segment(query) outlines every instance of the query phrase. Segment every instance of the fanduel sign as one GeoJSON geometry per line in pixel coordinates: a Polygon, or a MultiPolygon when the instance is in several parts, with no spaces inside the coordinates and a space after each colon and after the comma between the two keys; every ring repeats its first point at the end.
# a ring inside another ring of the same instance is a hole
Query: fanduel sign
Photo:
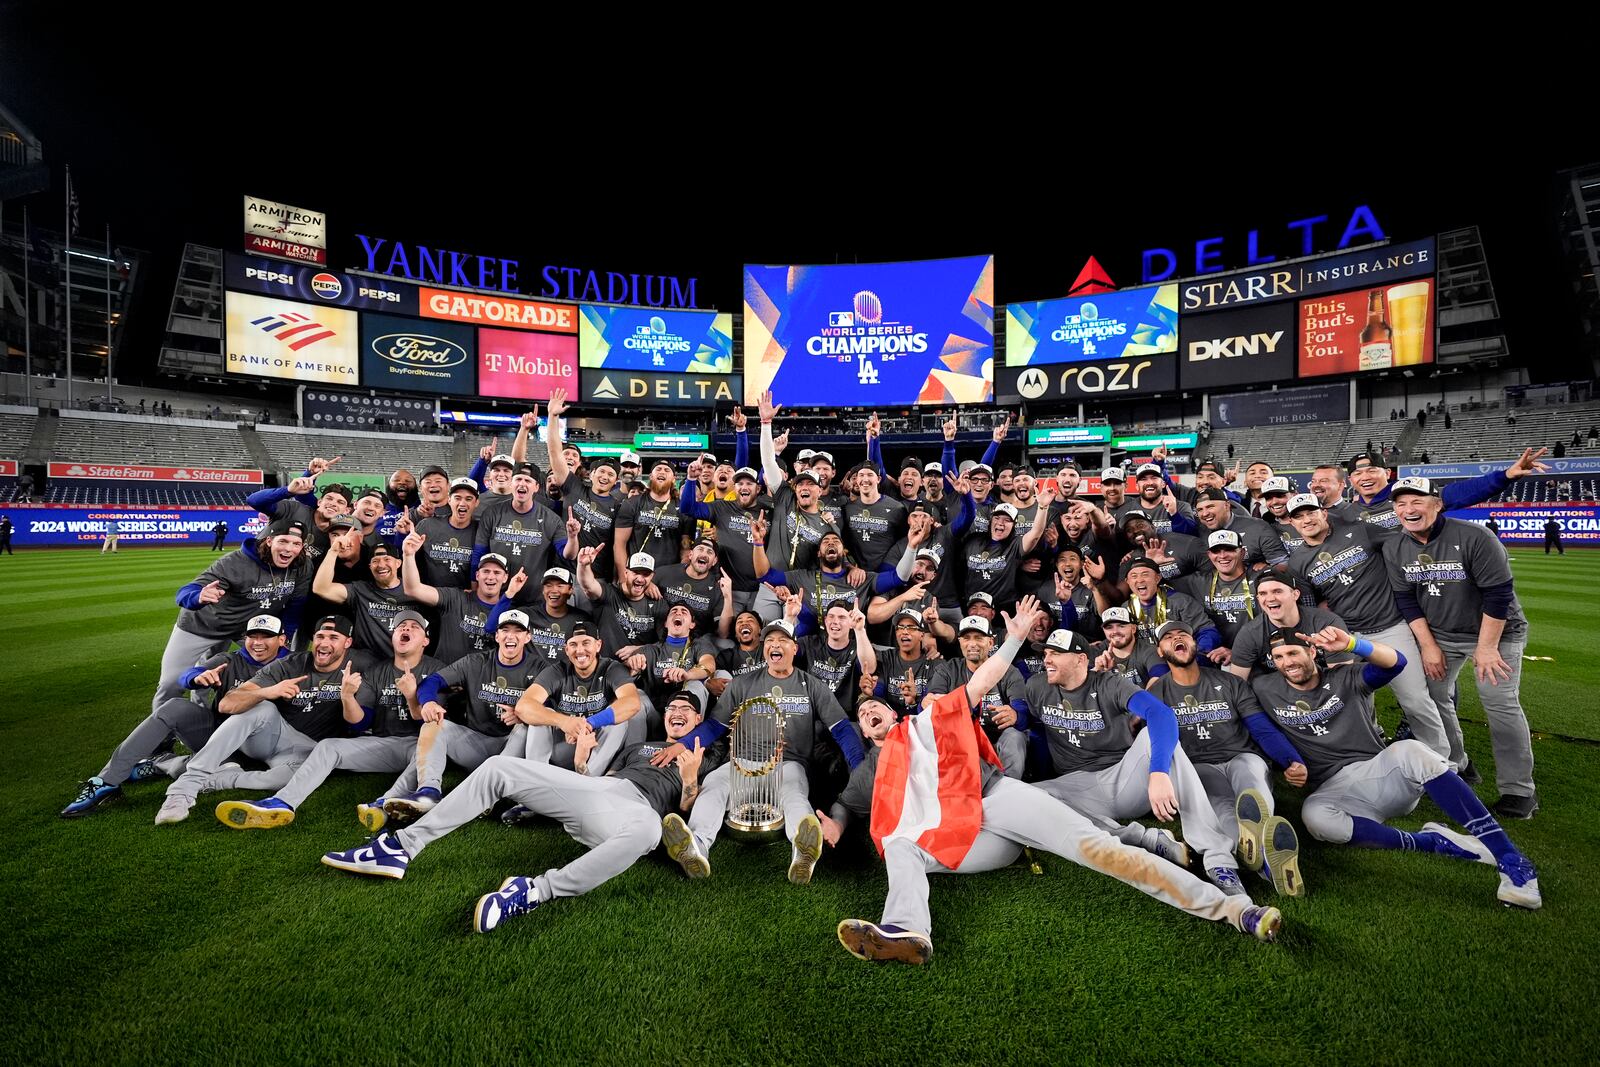
{"type": "Polygon", "coordinates": [[[529,292],[522,287],[522,264],[517,260],[405,243],[358,233],[367,272],[396,276],[423,283],[514,293],[575,301],[673,308],[696,308],[697,278],[600,271],[548,264],[539,269],[539,292],[529,292]]]}

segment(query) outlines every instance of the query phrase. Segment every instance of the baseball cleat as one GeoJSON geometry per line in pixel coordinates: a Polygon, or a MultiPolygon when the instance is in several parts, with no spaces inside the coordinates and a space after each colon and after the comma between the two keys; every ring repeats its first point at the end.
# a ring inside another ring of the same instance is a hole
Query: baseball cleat
{"type": "Polygon", "coordinates": [[[387,815],[384,809],[386,798],[380,797],[369,803],[357,804],[357,810],[358,822],[371,833],[377,833],[385,828],[387,821],[387,815]]]}
{"type": "Polygon", "coordinates": [[[1499,819],[1515,819],[1526,820],[1531,819],[1540,806],[1536,795],[1524,796],[1513,794],[1503,794],[1490,809],[1499,819]]]}
{"type": "Polygon", "coordinates": [[[862,919],[845,919],[837,926],[837,935],[840,942],[853,956],[865,960],[922,964],[930,959],[933,951],[931,941],[926,935],[891,925],[879,925],[862,919]]]}
{"type": "Polygon", "coordinates": [[[1481,773],[1469,758],[1465,765],[1457,772],[1458,776],[1469,785],[1475,786],[1481,784],[1483,780],[1481,773]]]}
{"type": "Polygon", "coordinates": [[[1424,824],[1420,832],[1432,834],[1442,838],[1462,853],[1458,858],[1479,862],[1492,866],[1498,866],[1498,862],[1491,850],[1477,838],[1471,835],[1458,832],[1437,822],[1429,822],[1424,824]]]}
{"type": "Polygon", "coordinates": [[[497,891],[483,895],[477,901],[474,908],[473,928],[476,933],[487,933],[507,919],[532,911],[541,903],[532,879],[520,876],[513,876],[505,879],[497,891]]]}
{"type": "Polygon", "coordinates": [[[692,834],[683,819],[674,812],[664,817],[662,824],[662,839],[666,846],[669,857],[680,865],[686,875],[692,879],[708,878],[711,872],[708,859],[695,841],[692,834]]]}
{"type": "Polygon", "coordinates": [[[1539,890],[1536,870],[1530,861],[1519,853],[1513,858],[1500,860],[1497,865],[1500,871],[1500,883],[1497,893],[1497,899],[1508,906],[1520,907],[1529,910],[1538,910],[1542,905],[1542,897],[1539,890]]]}
{"type": "Polygon", "coordinates": [[[1239,921],[1240,930],[1262,941],[1275,942],[1282,926],[1282,915],[1276,907],[1253,905],[1242,911],[1239,921]]]}
{"type": "Polygon", "coordinates": [[[1274,888],[1279,895],[1301,897],[1307,893],[1299,868],[1299,850],[1297,833],[1287,819],[1277,816],[1269,816],[1261,826],[1265,843],[1266,862],[1274,888]]]}
{"type": "Polygon", "coordinates": [[[148,757],[138,761],[131,769],[123,784],[133,784],[166,777],[155,757],[148,757]]]}
{"type": "Polygon", "coordinates": [[[106,804],[122,796],[121,786],[106,783],[97,776],[80,784],[80,790],[74,800],[61,810],[60,816],[64,818],[77,818],[91,813],[106,804]]]}
{"type": "Polygon", "coordinates": [[[1241,882],[1238,869],[1229,867],[1213,867],[1206,870],[1206,877],[1227,895],[1232,896],[1248,896],[1247,892],[1241,882]]]}
{"type": "Polygon", "coordinates": [[[403,877],[411,858],[409,854],[392,834],[381,834],[368,843],[342,852],[331,852],[322,856],[321,861],[325,865],[350,872],[398,879],[403,877]]]}
{"type": "Polygon", "coordinates": [[[383,808],[388,825],[392,828],[401,828],[415,822],[435,806],[440,798],[439,790],[432,787],[423,787],[406,796],[393,798],[385,798],[383,808]]]}
{"type": "Polygon", "coordinates": [[[239,801],[225,801],[217,805],[215,812],[218,819],[225,825],[233,829],[267,829],[285,826],[293,822],[295,811],[287,803],[275,797],[269,797],[257,802],[239,801]]]}
{"type": "Polygon", "coordinates": [[[192,807],[195,802],[193,798],[168,794],[154,819],[154,825],[161,825],[175,824],[186,820],[192,807]]]}
{"type": "Polygon", "coordinates": [[[1238,827],[1237,854],[1244,868],[1252,870],[1260,869],[1265,857],[1264,823],[1268,816],[1268,805],[1264,796],[1257,790],[1252,788],[1242,791],[1236,798],[1235,811],[1238,827]]]}
{"type": "Polygon", "coordinates": [[[537,817],[536,813],[531,809],[519,803],[508,808],[500,814],[499,819],[505,826],[517,826],[533,822],[537,817]]]}
{"type": "Polygon", "coordinates": [[[816,865],[822,854],[823,841],[820,822],[815,815],[807,815],[799,823],[793,844],[791,862],[787,875],[789,883],[806,886],[810,882],[816,865]]]}
{"type": "Polygon", "coordinates": [[[1146,830],[1143,846],[1146,851],[1178,866],[1187,868],[1191,859],[1190,850],[1169,831],[1161,828],[1153,828],[1146,830]]]}

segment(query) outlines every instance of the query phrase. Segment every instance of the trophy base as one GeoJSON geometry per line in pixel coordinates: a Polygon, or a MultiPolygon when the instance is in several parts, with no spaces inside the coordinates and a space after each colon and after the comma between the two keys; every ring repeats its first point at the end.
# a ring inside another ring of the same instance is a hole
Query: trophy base
{"type": "Polygon", "coordinates": [[[753,804],[742,806],[729,812],[725,819],[725,826],[735,840],[756,844],[766,843],[780,839],[784,836],[784,820],[782,812],[766,805],[753,804]]]}

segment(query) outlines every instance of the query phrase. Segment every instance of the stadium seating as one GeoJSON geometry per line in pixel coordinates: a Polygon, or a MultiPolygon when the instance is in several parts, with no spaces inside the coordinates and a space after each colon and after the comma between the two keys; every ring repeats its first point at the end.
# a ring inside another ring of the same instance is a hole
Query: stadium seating
{"type": "MultiPolygon", "coordinates": [[[[454,443],[451,437],[347,431],[314,431],[286,427],[260,426],[257,431],[277,470],[299,473],[311,457],[343,455],[342,466],[345,470],[387,472],[403,467],[415,472],[431,464],[451,469],[454,443]]],[[[511,437],[509,433],[501,439],[508,449],[511,437]]]]}
{"type": "Polygon", "coordinates": [[[243,506],[246,497],[261,486],[194,486],[178,483],[132,484],[102,480],[57,479],[52,479],[45,497],[45,503],[76,505],[118,505],[148,507],[195,506],[243,506]]]}
{"type": "Polygon", "coordinates": [[[26,414],[0,413],[0,459],[20,459],[27,447],[32,436],[37,415],[26,414]]]}
{"type": "Polygon", "coordinates": [[[1214,431],[1210,439],[1197,454],[1197,458],[1214,457],[1226,463],[1229,444],[1234,448],[1233,460],[1241,465],[1260,460],[1276,469],[1305,471],[1319,462],[1344,462],[1357,452],[1363,451],[1370,440],[1375,448],[1382,446],[1394,447],[1404,425],[1385,418],[1358,420],[1354,423],[1338,422],[1255,427],[1214,431]]]}
{"type": "Polygon", "coordinates": [[[1567,455],[1600,455],[1600,439],[1588,439],[1589,427],[1600,425],[1600,402],[1557,406],[1506,408],[1451,414],[1452,428],[1446,431],[1442,415],[1430,416],[1418,442],[1411,451],[1414,456],[1426,452],[1430,461],[1438,463],[1509,458],[1526,445],[1554,448],[1558,442],[1564,443],[1567,455]],[[1575,430],[1581,433],[1580,444],[1573,446],[1572,437],[1575,430]],[[1506,423],[1509,416],[1515,419],[1515,425],[1506,423]]]}
{"type": "Polygon", "coordinates": [[[52,458],[58,461],[84,461],[194,467],[218,467],[252,469],[259,466],[251,457],[234,423],[100,414],[94,417],[81,417],[75,412],[62,415],[52,458]]]}

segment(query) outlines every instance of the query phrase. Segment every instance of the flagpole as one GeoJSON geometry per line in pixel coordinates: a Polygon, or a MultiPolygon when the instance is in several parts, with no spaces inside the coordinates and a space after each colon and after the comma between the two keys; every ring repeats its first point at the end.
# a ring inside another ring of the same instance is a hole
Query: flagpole
{"type": "Polygon", "coordinates": [[[71,410],[73,398],[72,373],[72,347],[71,324],[72,304],[71,281],[71,201],[72,195],[70,173],[70,164],[66,168],[66,200],[65,209],[63,258],[65,265],[65,331],[66,353],[66,408],[71,410]]]}
{"type": "Polygon", "coordinates": [[[31,276],[31,242],[27,205],[23,209],[24,306],[25,403],[31,406],[31,378],[32,374],[31,351],[31,329],[32,307],[31,276]]]}
{"type": "Polygon", "coordinates": [[[113,367],[112,344],[112,316],[111,267],[112,252],[110,228],[107,222],[106,227],[106,344],[107,348],[106,363],[106,378],[108,409],[112,400],[112,375],[113,367]]]}

